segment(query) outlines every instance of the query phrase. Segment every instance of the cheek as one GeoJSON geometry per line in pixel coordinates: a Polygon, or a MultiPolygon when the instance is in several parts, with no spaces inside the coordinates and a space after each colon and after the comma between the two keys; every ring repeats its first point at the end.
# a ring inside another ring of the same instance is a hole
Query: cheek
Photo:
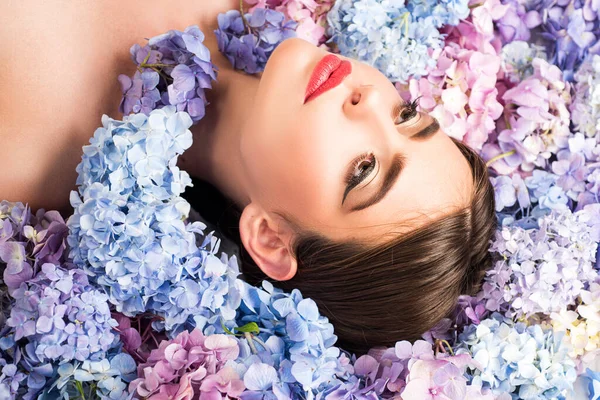
{"type": "Polygon", "coordinates": [[[243,154],[247,172],[251,177],[252,186],[250,190],[254,192],[254,197],[267,207],[289,213],[301,223],[307,225],[323,221],[336,203],[337,194],[341,189],[340,172],[344,165],[339,139],[334,131],[328,131],[322,125],[309,118],[304,118],[303,123],[287,124],[288,128],[278,128],[276,132],[267,132],[265,124],[263,133],[272,140],[251,142],[243,154]]]}

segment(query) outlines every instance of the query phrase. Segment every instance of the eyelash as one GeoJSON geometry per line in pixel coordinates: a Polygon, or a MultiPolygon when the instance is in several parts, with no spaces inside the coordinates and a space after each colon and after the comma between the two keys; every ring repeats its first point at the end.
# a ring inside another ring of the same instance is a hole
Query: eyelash
{"type": "Polygon", "coordinates": [[[408,103],[402,99],[395,105],[393,114],[394,116],[394,123],[397,125],[408,121],[413,118],[417,115],[417,108],[420,97],[419,97],[414,100],[408,103]],[[402,121],[398,122],[398,118],[402,118],[402,121]]]}
{"type": "Polygon", "coordinates": [[[360,183],[372,172],[376,165],[376,159],[373,153],[367,153],[360,156],[355,160],[353,162],[348,174],[346,175],[347,191],[356,186],[360,183]],[[361,169],[361,173],[358,175],[356,175],[357,169],[364,161],[370,161],[370,163],[366,169],[361,169]]]}

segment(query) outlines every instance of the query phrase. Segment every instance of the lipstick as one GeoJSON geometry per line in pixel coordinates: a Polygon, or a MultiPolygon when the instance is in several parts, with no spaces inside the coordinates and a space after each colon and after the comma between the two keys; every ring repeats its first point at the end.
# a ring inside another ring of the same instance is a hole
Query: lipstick
{"type": "Polygon", "coordinates": [[[351,73],[351,63],[346,60],[342,60],[338,57],[332,54],[328,54],[319,61],[312,73],[305,91],[305,103],[315,98],[321,94],[335,87],[341,83],[345,77],[351,73]]]}

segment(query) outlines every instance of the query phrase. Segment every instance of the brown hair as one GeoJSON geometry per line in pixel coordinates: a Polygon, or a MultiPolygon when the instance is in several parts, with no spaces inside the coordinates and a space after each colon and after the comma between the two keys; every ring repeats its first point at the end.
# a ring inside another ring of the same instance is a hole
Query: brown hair
{"type": "MultiPolygon", "coordinates": [[[[456,144],[471,166],[474,188],[470,202],[467,206],[383,243],[372,245],[355,242],[336,242],[313,232],[298,232],[293,244],[294,255],[298,264],[298,271],[291,280],[274,282],[275,286],[290,291],[295,288],[300,289],[304,297],[311,298],[317,303],[322,314],[328,317],[334,326],[340,347],[356,353],[364,353],[373,346],[392,346],[397,340],[415,340],[453,311],[460,294],[473,294],[478,291],[485,272],[492,263],[488,248],[496,227],[494,194],[484,161],[469,147],[455,140],[456,144]]],[[[239,239],[239,211],[230,206],[220,218],[220,229],[240,245],[242,268],[245,278],[251,283],[256,284],[267,278],[244,249],[239,239]]]]}

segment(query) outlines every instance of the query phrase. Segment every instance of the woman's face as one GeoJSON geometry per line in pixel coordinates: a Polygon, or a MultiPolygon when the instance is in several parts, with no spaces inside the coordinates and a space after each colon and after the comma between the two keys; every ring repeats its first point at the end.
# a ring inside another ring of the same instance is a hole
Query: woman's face
{"type": "Polygon", "coordinates": [[[376,69],[363,63],[340,56],[351,62],[352,72],[339,85],[304,104],[305,90],[314,67],[328,52],[300,39],[288,39],[278,46],[270,58],[262,75],[249,120],[241,133],[241,156],[251,201],[258,202],[265,210],[282,212],[290,216],[305,229],[313,230],[333,239],[366,239],[370,236],[378,237],[390,227],[409,220],[412,227],[429,217],[436,217],[468,202],[472,189],[472,181],[470,167],[460,151],[448,136],[439,130],[426,137],[416,136],[435,121],[432,117],[421,113],[406,121],[395,121],[391,114],[400,97],[392,83],[376,69]],[[350,189],[347,180],[348,176],[354,178],[350,189]]]}

